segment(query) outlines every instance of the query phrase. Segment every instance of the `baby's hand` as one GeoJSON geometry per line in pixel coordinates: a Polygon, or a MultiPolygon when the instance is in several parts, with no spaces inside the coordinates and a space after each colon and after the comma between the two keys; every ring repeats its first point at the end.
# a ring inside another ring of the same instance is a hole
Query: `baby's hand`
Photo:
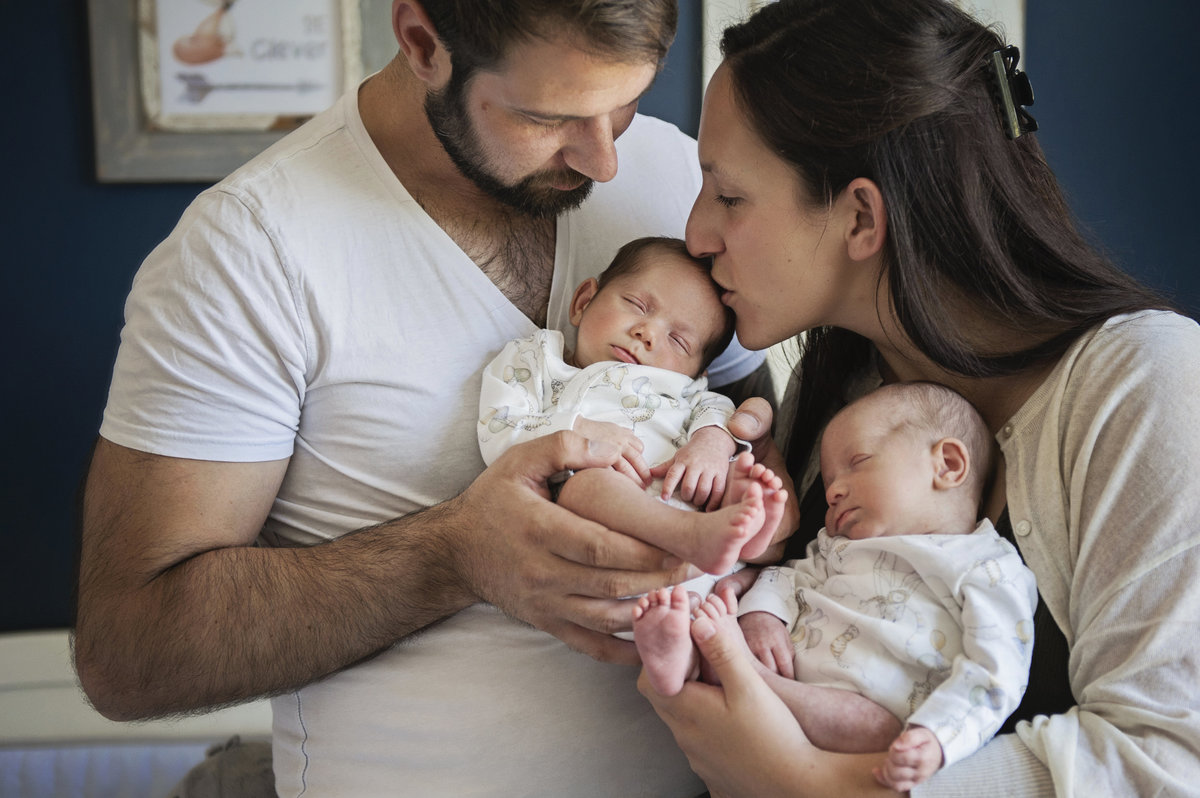
{"type": "Polygon", "coordinates": [[[786,678],[794,678],[793,650],[792,643],[785,624],[781,619],[767,612],[755,611],[739,616],[738,621],[750,650],[765,668],[786,678]]]}
{"type": "Polygon", "coordinates": [[[617,471],[628,476],[644,488],[651,480],[651,472],[648,465],[642,455],[644,445],[631,430],[614,423],[593,421],[580,416],[574,421],[573,429],[590,440],[598,440],[612,443],[620,449],[622,455],[612,467],[617,471]]]}
{"type": "Polygon", "coordinates": [[[762,568],[752,567],[743,568],[719,580],[710,592],[721,596],[725,589],[731,590],[734,598],[742,596],[754,583],[762,568]]]}
{"type": "Polygon", "coordinates": [[[882,785],[902,793],[907,792],[934,774],[942,765],[943,753],[939,742],[933,732],[921,726],[909,726],[891,743],[884,766],[873,770],[876,780],[882,785]]]}
{"type": "Polygon", "coordinates": [[[660,477],[663,481],[663,499],[671,498],[677,486],[681,499],[705,510],[717,509],[724,494],[730,458],[736,450],[736,443],[729,433],[717,426],[706,426],[693,433],[690,440],[675,453],[674,457],[654,467],[650,472],[653,477],[660,477]]]}

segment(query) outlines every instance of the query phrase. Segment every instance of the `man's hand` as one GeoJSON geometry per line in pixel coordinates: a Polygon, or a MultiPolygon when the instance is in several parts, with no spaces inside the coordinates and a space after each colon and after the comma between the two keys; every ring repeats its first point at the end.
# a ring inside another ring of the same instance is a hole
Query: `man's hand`
{"type": "Polygon", "coordinates": [[[689,441],[677,451],[673,457],[649,470],[652,476],[663,480],[662,499],[669,499],[678,487],[681,499],[705,510],[718,509],[725,490],[730,458],[736,450],[737,444],[729,433],[716,426],[706,426],[694,432],[689,441]]]}
{"type": "Polygon", "coordinates": [[[620,599],[686,580],[690,568],[666,552],[577,516],[548,501],[547,477],[561,470],[612,466],[622,454],[615,445],[605,441],[591,441],[575,433],[560,432],[510,448],[459,497],[429,511],[447,515],[445,551],[465,589],[509,614],[558,637],[573,648],[605,661],[633,664],[639,662],[633,644],[610,635],[632,628],[630,606],[620,599]]]}
{"type": "Polygon", "coordinates": [[[644,444],[632,430],[610,422],[601,422],[588,419],[581,416],[574,421],[573,430],[591,441],[612,443],[619,450],[620,456],[612,465],[613,469],[631,478],[642,487],[647,486],[651,480],[651,471],[643,456],[644,444]]]}
{"type": "Polygon", "coordinates": [[[632,626],[626,597],[688,579],[689,569],[661,550],[577,517],[548,501],[547,477],[561,469],[611,466],[619,457],[617,447],[565,432],[513,447],[461,495],[439,505],[304,548],[272,548],[253,545],[284,477],[288,461],[249,464],[196,461],[145,454],[101,440],[90,470],[84,508],[75,652],[78,675],[95,706],[109,718],[126,720],[194,710],[296,688],[360,660],[482,599],[600,659],[636,663],[634,644],[608,636],[632,626]]]}

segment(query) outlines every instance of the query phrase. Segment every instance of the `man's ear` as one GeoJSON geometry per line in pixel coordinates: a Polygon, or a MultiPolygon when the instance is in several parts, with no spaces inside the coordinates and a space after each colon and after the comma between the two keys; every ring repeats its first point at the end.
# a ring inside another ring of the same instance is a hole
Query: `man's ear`
{"type": "Polygon", "coordinates": [[[866,261],[882,251],[886,239],[887,223],[885,203],[878,185],[873,181],[866,178],[856,178],[848,184],[842,193],[842,201],[847,204],[846,211],[850,215],[845,229],[849,257],[856,261],[866,261]]]}
{"type": "Polygon", "coordinates": [[[421,4],[412,0],[393,0],[392,21],[395,36],[399,44],[401,56],[407,61],[413,74],[433,89],[441,89],[450,78],[450,60],[448,51],[444,48],[433,24],[421,4]]]}
{"type": "Polygon", "coordinates": [[[598,292],[599,284],[597,278],[589,278],[579,285],[574,294],[570,306],[570,321],[572,325],[578,326],[584,311],[598,292]]]}
{"type": "Polygon", "coordinates": [[[933,482],[935,489],[942,490],[953,488],[962,485],[969,473],[970,468],[969,455],[965,444],[957,438],[943,438],[933,445],[931,452],[934,474],[933,482]]]}

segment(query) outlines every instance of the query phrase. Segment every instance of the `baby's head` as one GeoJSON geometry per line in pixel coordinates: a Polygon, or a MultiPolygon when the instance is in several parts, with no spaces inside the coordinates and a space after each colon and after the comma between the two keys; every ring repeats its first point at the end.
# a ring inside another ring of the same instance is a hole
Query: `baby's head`
{"type": "Polygon", "coordinates": [[[887,385],[846,406],[829,422],[821,441],[821,473],[829,506],[826,516],[827,533],[857,539],[913,534],[952,534],[972,532],[977,522],[984,487],[991,470],[994,445],[983,419],[968,401],[952,389],[934,383],[916,382],[887,385]]]}
{"type": "Polygon", "coordinates": [[[573,365],[584,367],[600,361],[619,361],[661,367],[697,378],[732,339],[734,318],[731,310],[720,302],[720,288],[711,278],[709,261],[692,257],[681,240],[668,238],[639,238],[624,245],[601,276],[584,281],[577,289],[571,303],[570,320],[578,329],[573,365]]]}

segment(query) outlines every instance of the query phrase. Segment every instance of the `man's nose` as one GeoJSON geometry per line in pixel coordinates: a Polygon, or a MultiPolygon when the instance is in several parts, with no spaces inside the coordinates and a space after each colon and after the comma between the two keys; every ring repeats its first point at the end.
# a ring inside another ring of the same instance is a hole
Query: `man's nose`
{"type": "Polygon", "coordinates": [[[580,121],[578,135],[564,150],[563,154],[566,164],[576,171],[598,182],[607,182],[617,174],[617,156],[611,119],[606,115],[580,121]]]}

